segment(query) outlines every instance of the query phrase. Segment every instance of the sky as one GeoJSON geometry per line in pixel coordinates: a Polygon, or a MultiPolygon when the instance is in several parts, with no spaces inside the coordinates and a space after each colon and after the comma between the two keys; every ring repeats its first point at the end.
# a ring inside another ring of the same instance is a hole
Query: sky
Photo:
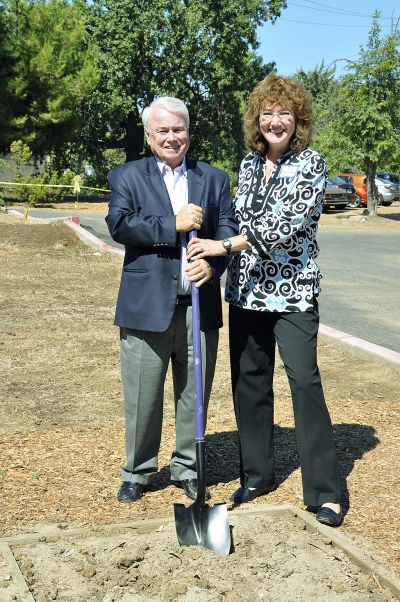
{"type": "Polygon", "coordinates": [[[382,35],[391,33],[392,18],[396,21],[400,16],[400,8],[398,0],[325,0],[326,3],[307,0],[287,0],[288,7],[282,11],[281,16],[274,25],[267,23],[258,29],[258,38],[261,44],[257,52],[263,57],[264,62],[275,61],[279,75],[291,75],[301,68],[306,71],[313,70],[323,59],[326,67],[336,61],[336,76],[345,75],[346,61],[340,59],[357,60],[360,47],[366,45],[371,27],[373,14],[377,9],[382,13],[379,21],[382,35]]]}

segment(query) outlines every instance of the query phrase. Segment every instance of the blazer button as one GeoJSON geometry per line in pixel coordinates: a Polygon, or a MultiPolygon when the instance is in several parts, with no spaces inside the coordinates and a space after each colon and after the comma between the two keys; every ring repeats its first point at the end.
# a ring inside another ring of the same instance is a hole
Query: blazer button
{"type": "Polygon", "coordinates": [[[177,281],[178,277],[177,275],[173,275],[172,277],[175,281],[176,279],[177,281]]]}

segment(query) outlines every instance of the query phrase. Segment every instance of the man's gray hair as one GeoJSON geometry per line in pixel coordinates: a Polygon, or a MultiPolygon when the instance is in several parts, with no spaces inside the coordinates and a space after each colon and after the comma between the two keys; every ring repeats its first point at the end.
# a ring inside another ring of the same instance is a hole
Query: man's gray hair
{"type": "Polygon", "coordinates": [[[189,115],[188,110],[186,106],[180,99],[172,97],[168,97],[160,97],[156,99],[147,107],[143,110],[142,117],[142,122],[146,131],[149,131],[149,124],[150,114],[153,109],[158,108],[163,108],[182,117],[186,129],[190,128],[189,127],[189,115]]]}

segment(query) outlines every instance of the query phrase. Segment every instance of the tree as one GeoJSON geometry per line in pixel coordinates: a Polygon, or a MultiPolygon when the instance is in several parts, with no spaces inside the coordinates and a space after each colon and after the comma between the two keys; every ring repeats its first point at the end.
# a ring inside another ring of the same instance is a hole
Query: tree
{"type": "Polygon", "coordinates": [[[242,141],[241,114],[246,97],[255,84],[273,69],[273,64],[263,65],[262,60],[252,52],[258,47],[256,28],[266,18],[276,19],[285,0],[207,0],[160,0],[156,1],[140,0],[98,0],[88,7],[91,36],[97,48],[97,64],[101,74],[99,84],[85,105],[86,128],[82,133],[83,144],[91,155],[99,148],[124,148],[127,160],[137,159],[145,153],[143,129],[140,116],[143,108],[159,95],[179,96],[188,105],[191,121],[191,152],[199,158],[223,164],[236,164],[242,153],[242,141]]]}
{"type": "Polygon", "coordinates": [[[375,216],[377,212],[377,196],[375,184],[375,176],[378,165],[388,164],[388,157],[398,155],[400,131],[400,112],[398,99],[400,98],[400,35],[395,26],[389,35],[381,37],[378,21],[378,11],[373,18],[373,22],[366,48],[361,47],[358,61],[349,63],[347,69],[348,73],[340,80],[340,86],[336,87],[331,101],[325,109],[326,122],[319,138],[322,149],[332,156],[337,151],[341,161],[346,155],[348,164],[350,156],[353,163],[362,165],[367,175],[368,212],[375,216]]]}
{"type": "Polygon", "coordinates": [[[29,164],[32,156],[32,153],[29,147],[20,140],[16,141],[13,141],[10,146],[10,150],[12,154],[15,167],[16,181],[19,182],[22,180],[21,166],[29,164]]]}
{"type": "Polygon", "coordinates": [[[3,140],[7,137],[8,126],[11,116],[7,99],[7,90],[9,81],[11,74],[11,68],[12,62],[10,46],[10,40],[8,35],[9,29],[8,23],[9,17],[5,5],[0,2],[0,79],[1,83],[0,88],[0,152],[4,149],[3,140]]]}
{"type": "MultiPolygon", "coordinates": [[[[313,130],[313,144],[319,149],[320,143],[320,136],[324,134],[331,121],[331,115],[327,108],[331,106],[334,97],[339,83],[335,76],[336,67],[326,67],[324,61],[320,61],[322,63],[309,71],[300,69],[292,76],[299,80],[310,94],[313,100],[314,123],[313,130]]],[[[330,157],[327,157],[328,161],[328,167],[330,167],[330,157]]]]}
{"type": "Polygon", "coordinates": [[[96,85],[98,77],[89,43],[83,6],[81,0],[7,0],[2,13],[2,24],[6,23],[5,39],[2,43],[6,60],[4,86],[0,98],[1,104],[0,111],[5,119],[0,134],[0,148],[3,153],[14,139],[20,139],[29,146],[35,156],[41,156],[61,147],[73,137],[75,129],[80,127],[82,120],[80,105],[96,85]]]}
{"type": "Polygon", "coordinates": [[[304,86],[313,98],[314,105],[323,103],[331,94],[336,85],[336,80],[333,78],[336,70],[336,66],[325,66],[324,60],[322,60],[320,65],[318,65],[313,69],[307,72],[306,72],[301,68],[295,73],[293,77],[299,80],[304,86]]]}

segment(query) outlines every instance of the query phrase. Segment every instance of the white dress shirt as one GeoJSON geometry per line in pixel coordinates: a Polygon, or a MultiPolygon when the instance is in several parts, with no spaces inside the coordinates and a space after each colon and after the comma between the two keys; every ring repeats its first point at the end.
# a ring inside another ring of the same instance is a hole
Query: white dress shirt
{"type": "MultiPolygon", "coordinates": [[[[176,167],[173,172],[171,168],[156,157],[157,163],[166,186],[175,216],[184,205],[188,205],[188,186],[187,175],[186,158],[183,159],[182,165],[176,167]]],[[[180,273],[178,289],[178,295],[187,295],[191,293],[191,286],[186,273],[187,261],[187,251],[186,232],[180,232],[181,247],[180,268],[180,273]]]]}

